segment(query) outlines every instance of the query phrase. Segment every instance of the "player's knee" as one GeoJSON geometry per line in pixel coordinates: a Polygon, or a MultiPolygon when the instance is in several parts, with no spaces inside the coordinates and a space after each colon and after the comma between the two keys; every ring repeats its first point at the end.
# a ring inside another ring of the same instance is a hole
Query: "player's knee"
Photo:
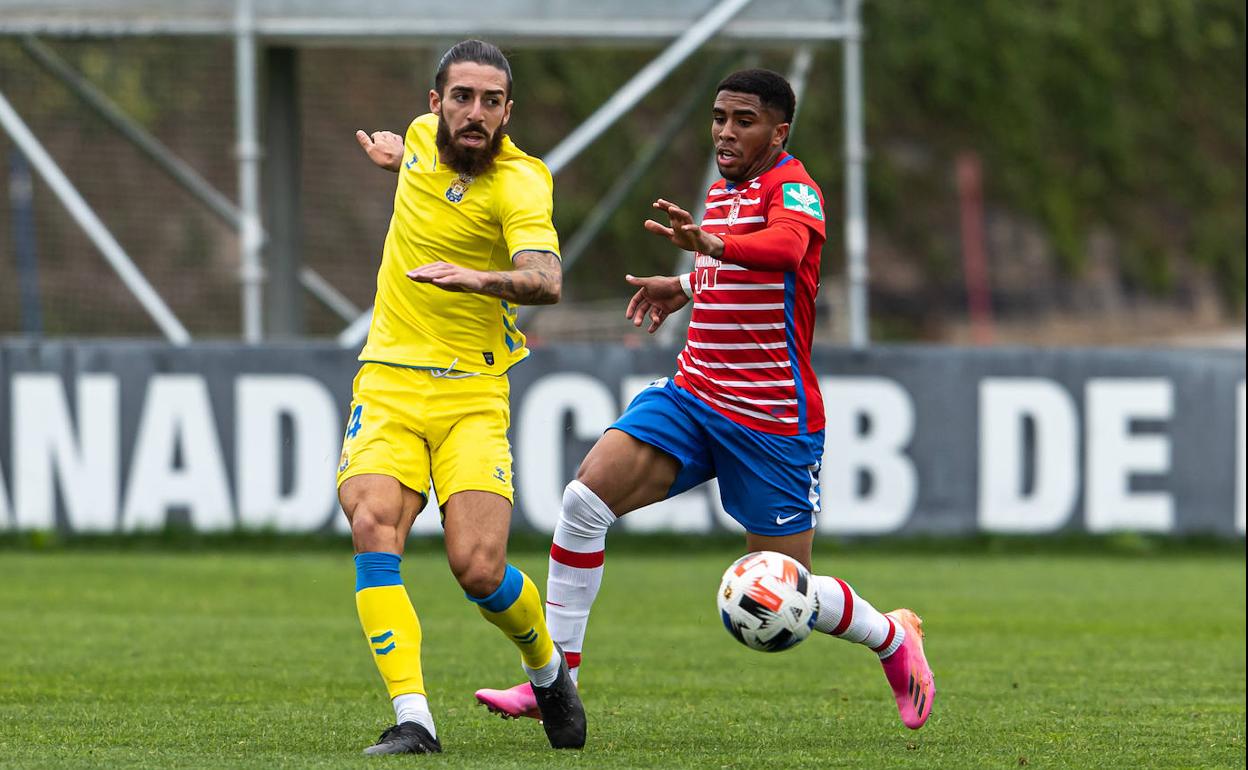
{"type": "Polygon", "coordinates": [[[559,525],[570,534],[581,537],[591,538],[604,534],[617,518],[608,506],[591,488],[578,478],[567,485],[564,491],[559,525]]]}
{"type": "Polygon", "coordinates": [[[505,558],[502,554],[494,554],[484,549],[475,549],[468,553],[450,557],[450,566],[453,574],[463,590],[471,596],[480,598],[489,596],[498,588],[502,581],[506,567],[505,558]]]}
{"type": "Polygon", "coordinates": [[[390,550],[398,538],[396,517],[365,500],[355,505],[348,515],[351,526],[352,538],[358,549],[367,551],[378,550],[390,550]]]}

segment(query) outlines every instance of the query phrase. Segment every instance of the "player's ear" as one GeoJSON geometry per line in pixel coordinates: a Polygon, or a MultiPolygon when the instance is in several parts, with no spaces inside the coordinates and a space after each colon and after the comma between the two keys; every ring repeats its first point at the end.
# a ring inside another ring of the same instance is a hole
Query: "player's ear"
{"type": "Polygon", "coordinates": [[[771,143],[773,147],[782,147],[786,145],[791,123],[779,123],[775,126],[771,143]]]}
{"type": "Polygon", "coordinates": [[[432,113],[440,115],[440,106],[441,100],[440,96],[436,90],[431,89],[429,93],[429,108],[432,113]]]}
{"type": "Polygon", "coordinates": [[[505,104],[504,113],[501,124],[502,127],[506,127],[509,123],[511,111],[515,101],[509,99],[505,104]]]}

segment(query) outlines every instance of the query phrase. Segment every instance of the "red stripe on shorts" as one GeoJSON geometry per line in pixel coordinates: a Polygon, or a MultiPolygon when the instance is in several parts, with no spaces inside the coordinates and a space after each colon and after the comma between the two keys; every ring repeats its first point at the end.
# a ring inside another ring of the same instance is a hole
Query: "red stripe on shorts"
{"type": "Polygon", "coordinates": [[[604,551],[590,552],[576,552],[565,549],[552,542],[550,557],[555,561],[561,564],[575,568],[588,569],[600,567],[604,564],[604,551]]]}
{"type": "Polygon", "coordinates": [[[837,582],[843,591],[844,599],[842,616],[840,621],[835,628],[831,631],[831,635],[838,636],[844,633],[849,627],[852,621],[853,615],[853,593],[849,586],[842,580],[834,577],[833,579],[837,582]]]}

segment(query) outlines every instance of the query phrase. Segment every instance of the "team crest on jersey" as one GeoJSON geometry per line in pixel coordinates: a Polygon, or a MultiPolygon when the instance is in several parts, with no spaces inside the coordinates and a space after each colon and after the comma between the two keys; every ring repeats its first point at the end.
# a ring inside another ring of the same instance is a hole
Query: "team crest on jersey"
{"type": "Polygon", "coordinates": [[[730,210],[727,219],[728,226],[732,226],[736,223],[739,213],[741,205],[741,194],[736,194],[731,201],[730,210]]]}
{"type": "Polygon", "coordinates": [[[445,196],[447,200],[453,203],[458,203],[461,201],[474,180],[474,177],[464,174],[460,174],[451,184],[445,192],[445,196]]]}
{"type": "Polygon", "coordinates": [[[801,212],[819,221],[825,221],[818,195],[811,187],[802,183],[784,183],[782,187],[784,209],[801,212]]]}

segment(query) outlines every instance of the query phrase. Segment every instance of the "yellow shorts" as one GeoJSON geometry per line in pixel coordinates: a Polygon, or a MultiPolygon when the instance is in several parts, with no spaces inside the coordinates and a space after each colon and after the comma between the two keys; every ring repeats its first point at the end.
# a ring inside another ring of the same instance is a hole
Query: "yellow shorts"
{"type": "Polygon", "coordinates": [[[508,378],[482,375],[459,378],[434,376],[434,371],[364,362],[353,383],[353,398],[337,476],[338,486],[350,477],[366,474],[388,475],[429,500],[430,478],[440,503],[460,491],[487,491],[513,501],[512,460],[507,433],[510,423],[508,378]]]}

